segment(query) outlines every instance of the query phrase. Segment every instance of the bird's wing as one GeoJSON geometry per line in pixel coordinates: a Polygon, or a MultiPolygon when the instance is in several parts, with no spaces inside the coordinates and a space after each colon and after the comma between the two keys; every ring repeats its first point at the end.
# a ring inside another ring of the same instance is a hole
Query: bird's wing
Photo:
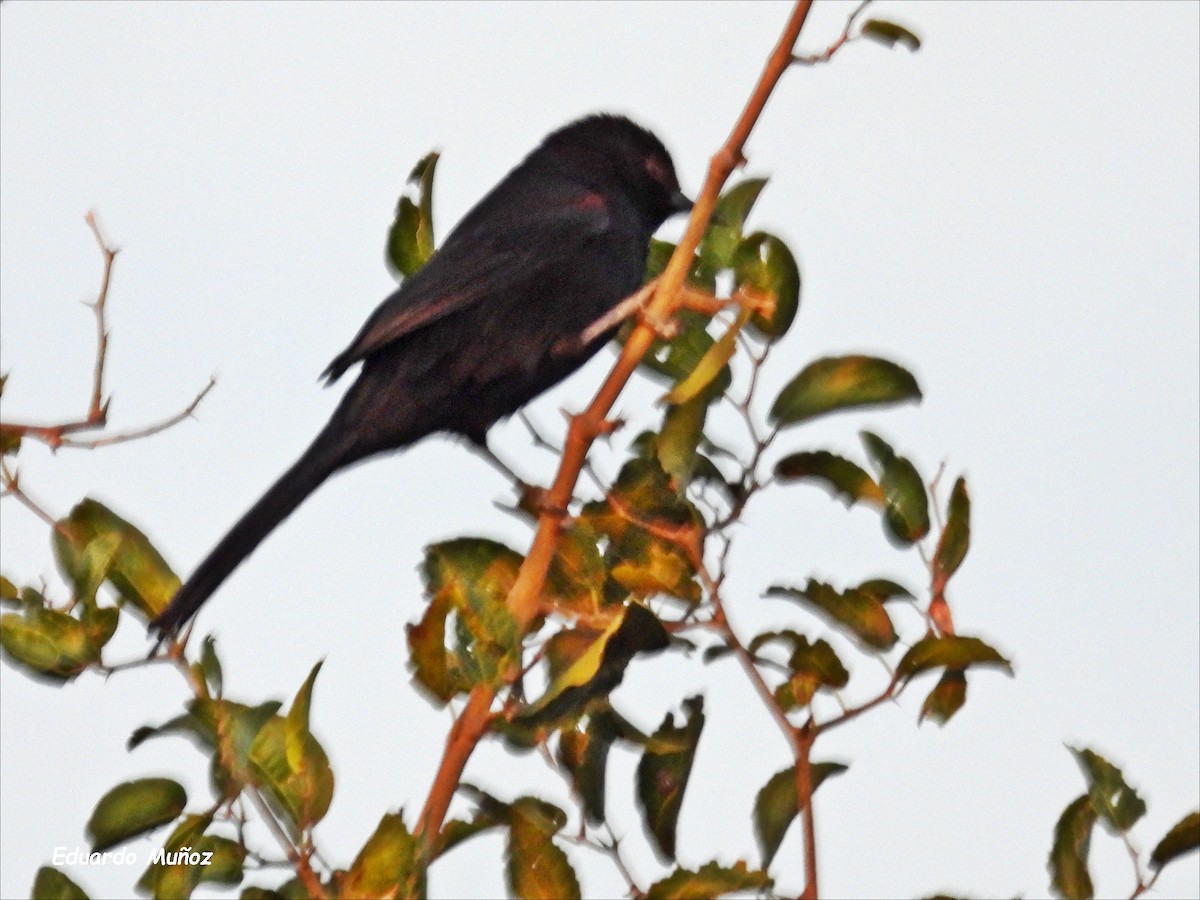
{"type": "Polygon", "coordinates": [[[533,284],[549,270],[581,250],[581,245],[609,230],[612,218],[602,197],[581,189],[548,197],[544,195],[522,208],[497,209],[505,197],[488,197],[462,223],[419,271],[409,278],[374,311],[350,345],[330,363],[322,376],[333,382],[353,364],[432,323],[493,297],[522,289],[513,279],[516,272],[522,282],[533,284]]]}

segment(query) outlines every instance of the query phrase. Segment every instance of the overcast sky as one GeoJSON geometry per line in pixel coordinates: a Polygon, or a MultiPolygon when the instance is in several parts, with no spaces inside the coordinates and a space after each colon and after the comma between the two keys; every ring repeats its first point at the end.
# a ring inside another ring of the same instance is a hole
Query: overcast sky
{"type": "MultiPolygon", "coordinates": [[[[1200,147],[1200,4],[885,3],[873,11],[910,24],[926,42],[918,54],[852,44],[828,66],[788,72],[748,145],[749,173],[773,176],[750,224],[779,232],[798,253],[805,282],[800,317],[767,376],[765,399],[812,358],[848,352],[880,353],[910,366],[926,393],[920,407],[832,416],[781,441],[781,450],[828,448],[859,456],[858,430],[878,429],[927,472],[966,473],[974,500],[973,546],[951,592],[959,630],[988,638],[1015,660],[1017,677],[975,673],[967,706],[945,729],[916,725],[921,690],[822,740],[817,756],[852,763],[817,799],[823,894],[912,897],[942,890],[985,896],[1046,896],[1045,862],[1056,817],[1084,784],[1063,742],[1088,745],[1120,765],[1150,805],[1134,836],[1148,848],[1200,799],[1200,530],[1200,147]]],[[[690,193],[736,117],[789,12],[788,4],[8,4],[0,8],[0,239],[6,420],[74,418],[87,404],[94,323],[79,302],[95,295],[101,263],[82,216],[93,207],[120,253],[109,300],[112,427],[132,428],[182,408],[214,372],[220,380],[193,420],[151,440],[93,452],[22,449],[22,484],[56,516],[92,495],[137,522],[184,575],[318,430],[340,395],[315,379],[392,285],[381,250],[400,187],[416,159],[439,147],[435,215],[439,237],[551,128],[596,109],[626,112],[662,136],[690,193]]],[[[278,531],[203,610],[199,628],[217,634],[229,693],[250,702],[290,698],[321,657],[312,722],[337,771],[337,795],[317,838],[326,857],[346,866],[384,812],[404,806],[411,823],[426,794],[450,719],[410,689],[404,627],[424,610],[416,569],[426,543],[470,532],[525,547],[529,530],[493,503],[512,499],[499,475],[457,445],[438,439],[333,479],[278,531]]],[[[123,749],[133,728],[173,717],[187,696],[180,678],[160,668],[50,688],[0,668],[0,897],[22,896],[56,847],[80,847],[91,806],[114,783],[154,773],[183,779],[197,808],[207,803],[203,758],[176,739],[123,749]]],[[[735,667],[660,656],[636,662],[615,698],[627,715],[649,730],[690,691],[705,690],[709,721],[680,825],[684,865],[757,858],[749,814],[757,788],[787,761],[787,747],[735,667]]],[[[753,508],[733,562],[731,613],[744,634],[787,620],[763,587],[812,575],[845,584],[878,574],[920,584],[920,561],[888,546],[870,510],[846,511],[814,488],[789,487],[753,508]]],[[[63,598],[42,523],[8,499],[3,501],[3,572],[63,598]]],[[[493,836],[465,846],[432,869],[433,895],[491,897],[502,890],[502,840],[493,836]]],[[[562,803],[566,793],[533,756],[512,760],[483,750],[466,777],[510,797],[527,787],[562,803]]],[[[620,752],[610,773],[613,816],[643,886],[659,874],[626,793],[636,757],[620,752]]],[[[607,352],[532,410],[549,429],[589,400],[612,358],[607,352]]],[[[1091,851],[1101,895],[1128,895],[1134,882],[1123,848],[1099,833],[1091,851]]],[[[494,442],[532,480],[549,482],[555,462],[508,422],[494,442]]],[[[814,52],[836,37],[849,7],[818,1],[801,43],[814,52]]],[[[619,895],[623,883],[606,861],[573,849],[588,896],[619,895]]],[[[119,896],[142,866],[71,871],[94,896],[119,896]]],[[[1159,897],[1200,896],[1200,863],[1194,855],[1165,872],[1159,897]]],[[[781,889],[798,893],[803,875],[799,834],[790,834],[776,866],[781,889]]],[[[647,422],[661,388],[641,381],[618,401],[621,414],[647,422]]],[[[850,699],[867,697],[887,676],[857,657],[850,699]]],[[[143,635],[124,625],[111,647],[115,660],[145,652],[143,635]]],[[[162,833],[132,843],[143,864],[162,833]]]]}

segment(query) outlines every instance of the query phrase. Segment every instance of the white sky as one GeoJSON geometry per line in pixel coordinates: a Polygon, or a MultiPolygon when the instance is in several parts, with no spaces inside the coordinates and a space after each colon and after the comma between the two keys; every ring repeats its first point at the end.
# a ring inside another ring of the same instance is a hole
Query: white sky
{"type": "MultiPolygon", "coordinates": [[[[1018,677],[976,673],[967,707],[944,730],[915,724],[922,690],[823,740],[816,755],[853,764],[817,796],[823,891],[828,896],[914,896],[945,890],[984,896],[1045,896],[1052,825],[1084,784],[1062,742],[1085,743],[1120,765],[1150,804],[1135,839],[1149,847],[1200,798],[1198,551],[1200,6],[1194,4],[892,3],[874,9],[912,25],[926,41],[918,55],[855,44],[825,68],[788,73],[750,142],[750,171],[774,176],[750,224],[778,231],[800,255],[805,285],[799,322],[775,361],[764,400],[813,357],[875,351],[911,366],[926,392],[921,407],[832,417],[781,440],[781,449],[829,448],[858,455],[857,430],[877,428],[926,471],[967,472],[974,502],[973,547],[950,592],[960,630],[990,639],[1015,659],[1018,677]]],[[[127,429],[181,408],[214,371],[221,380],[193,421],[151,440],[94,452],[21,451],[22,483],[56,515],[91,494],[137,521],[184,575],[312,437],[338,398],[314,379],[391,287],[380,249],[405,174],[429,148],[441,148],[435,211],[439,236],[550,129],[591,110],[625,111],[657,131],[673,151],[686,190],[695,191],[787,17],[787,4],[108,4],[4,3],[0,15],[0,226],[6,419],[73,417],[86,404],[94,323],[78,302],[94,295],[101,263],[82,216],[93,206],[121,252],[110,297],[112,426],[127,429]]],[[[315,660],[324,657],[312,718],[337,771],[338,793],[317,837],[326,856],[346,865],[386,810],[421,807],[450,720],[411,691],[403,626],[423,611],[416,571],[425,543],[465,532],[525,543],[527,529],[492,504],[511,496],[496,474],[461,448],[434,440],[335,479],[310,500],[207,605],[199,625],[218,634],[228,693],[247,700],[290,699],[315,660]]],[[[77,847],[95,799],[116,782],[155,773],[183,779],[197,808],[207,802],[203,758],[175,739],[123,750],[133,728],[174,716],[186,694],[180,679],[159,669],[49,688],[0,669],[0,897],[22,896],[56,846],[77,847]]],[[[757,858],[749,817],[755,791],[787,758],[784,742],[733,666],[659,657],[634,663],[617,702],[646,729],[691,690],[706,689],[709,722],[680,826],[684,864],[757,858]]],[[[844,584],[882,573],[919,585],[919,561],[889,548],[869,510],[846,511],[812,488],[789,487],[754,508],[734,563],[734,623],[749,635],[791,612],[758,598],[767,583],[819,576],[844,584]]],[[[431,872],[434,896],[490,896],[502,891],[502,842],[493,836],[457,850],[431,872]]],[[[3,504],[3,571],[19,583],[56,582],[45,527],[9,500],[3,504]]],[[[536,759],[481,752],[467,779],[512,796],[522,784],[560,802],[566,793],[536,759]]],[[[627,795],[635,757],[619,753],[610,771],[611,809],[643,886],[658,876],[627,795]]],[[[548,427],[589,399],[610,360],[606,354],[533,410],[548,427]]],[[[1121,845],[1098,833],[1091,852],[1101,894],[1129,895],[1133,876],[1121,845]]],[[[496,445],[534,479],[549,480],[553,466],[514,422],[496,431],[496,445]]],[[[623,884],[607,862],[573,849],[588,896],[619,895],[623,884]]],[[[127,892],[142,866],[71,872],[96,897],[127,892]]],[[[802,45],[816,51],[837,35],[848,7],[818,2],[802,45]]],[[[1166,871],[1159,897],[1200,896],[1200,861],[1194,856],[1166,871]]],[[[780,890],[798,892],[803,868],[796,828],[776,861],[780,890]]],[[[623,414],[644,417],[660,388],[641,383],[619,401],[623,414]]],[[[883,683],[871,662],[848,656],[860,700],[883,683]]],[[[117,659],[145,651],[142,635],[124,626],[111,646],[117,659]]],[[[143,863],[162,834],[132,844],[143,863]]]]}

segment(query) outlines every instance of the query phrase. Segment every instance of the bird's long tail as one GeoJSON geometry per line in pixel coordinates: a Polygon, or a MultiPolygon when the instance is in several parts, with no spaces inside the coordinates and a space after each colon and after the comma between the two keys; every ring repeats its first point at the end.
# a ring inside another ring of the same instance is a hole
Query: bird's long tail
{"type": "Polygon", "coordinates": [[[287,470],[241,518],[209,554],[182,586],[168,605],[150,624],[161,638],[180,629],[236,568],[256,549],[259,544],[335,471],[356,458],[347,451],[346,441],[331,427],[327,427],[291,468],[287,470]]]}

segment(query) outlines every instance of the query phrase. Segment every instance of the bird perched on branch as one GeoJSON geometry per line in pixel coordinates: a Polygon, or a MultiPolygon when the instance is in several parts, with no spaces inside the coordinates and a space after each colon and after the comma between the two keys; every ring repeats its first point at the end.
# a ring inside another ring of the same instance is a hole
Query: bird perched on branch
{"type": "Polygon", "coordinates": [[[642,283],[651,234],[671,215],[692,208],[679,186],[671,158],[658,137],[622,116],[593,115],[554,131],[467,214],[425,265],[378,306],[348,347],[331,362],[324,375],[331,384],[357,363],[362,368],[328,423],[294,465],[231,528],[151,624],[161,638],[178,630],[252,551],[332,473],[376,454],[406,447],[435,432],[458,433],[484,449],[488,429],[576,370],[612,337],[613,327],[589,340],[576,339],[642,283]]]}

